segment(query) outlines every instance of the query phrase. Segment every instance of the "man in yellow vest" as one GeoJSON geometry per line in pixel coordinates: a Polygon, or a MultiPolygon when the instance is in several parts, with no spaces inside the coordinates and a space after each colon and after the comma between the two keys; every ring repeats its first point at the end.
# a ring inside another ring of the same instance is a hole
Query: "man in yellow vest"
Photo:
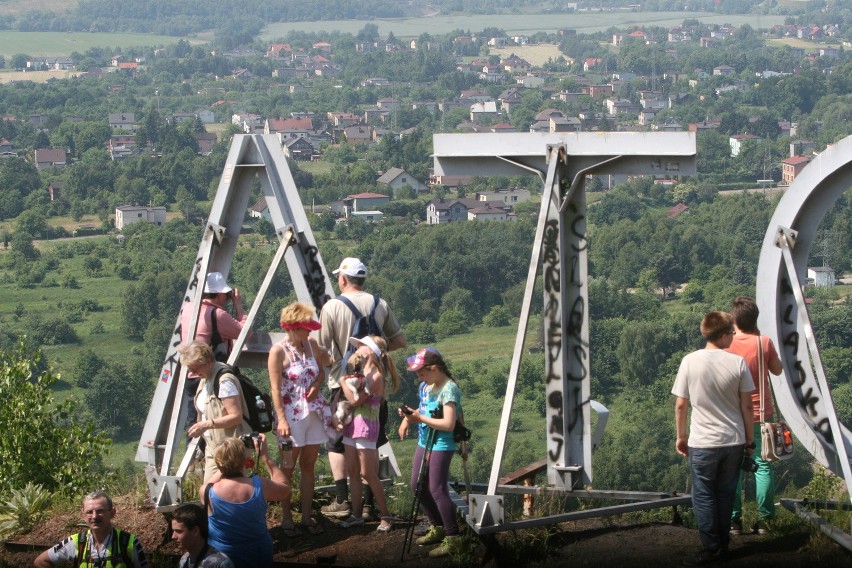
{"type": "Polygon", "coordinates": [[[60,565],[69,565],[82,568],[148,568],[148,563],[141,544],[135,536],[113,526],[113,519],[116,513],[112,500],[105,492],[97,491],[87,495],[84,499],[82,512],[84,520],[89,528],[76,534],[71,535],[56,545],[40,554],[33,563],[36,568],[49,568],[60,565]]]}

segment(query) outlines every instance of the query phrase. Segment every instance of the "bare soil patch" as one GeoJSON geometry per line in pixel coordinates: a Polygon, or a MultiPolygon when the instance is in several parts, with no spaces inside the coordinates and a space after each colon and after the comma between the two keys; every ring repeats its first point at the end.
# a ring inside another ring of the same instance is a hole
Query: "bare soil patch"
{"type": "Polygon", "coordinates": [[[63,79],[71,77],[75,72],[64,70],[45,70],[41,71],[5,71],[0,74],[0,84],[5,84],[22,81],[31,81],[37,83],[44,83],[51,79],[63,79]]]}
{"type": "MultiPolygon", "coordinates": [[[[535,566],[544,567],[571,566],[665,567],[679,565],[683,559],[697,553],[698,535],[695,529],[663,523],[639,523],[608,519],[590,519],[560,524],[551,528],[507,533],[481,539],[471,534],[465,540],[471,544],[473,561],[465,560],[464,565],[495,566],[535,566]]],[[[399,522],[389,534],[378,533],[374,522],[352,529],[340,529],[334,520],[321,519],[324,534],[287,538],[271,519],[270,530],[274,540],[276,566],[290,566],[327,564],[350,567],[382,567],[401,566],[420,568],[461,565],[452,558],[434,559],[428,557],[428,548],[412,546],[411,553],[402,558],[406,524],[399,522]]],[[[816,536],[803,524],[800,530],[787,534],[747,535],[733,538],[725,566],[740,567],[802,567],[813,566],[852,567],[852,554],[825,537],[816,536]]],[[[150,553],[153,567],[177,566],[177,550],[173,543],[162,544],[166,526],[165,518],[148,505],[137,506],[131,496],[116,498],[117,525],[136,534],[150,553]]],[[[32,545],[32,550],[22,552],[20,544],[0,547],[0,566],[30,566],[39,552],[81,528],[79,514],[75,511],[55,515],[30,533],[17,537],[12,541],[32,545]]]]}
{"type": "Polygon", "coordinates": [[[525,60],[534,66],[541,66],[551,59],[555,60],[560,56],[565,57],[567,61],[569,58],[559,51],[558,45],[554,44],[536,44],[534,45],[519,45],[500,48],[494,47],[489,47],[489,53],[504,58],[508,57],[513,54],[525,60]]]}

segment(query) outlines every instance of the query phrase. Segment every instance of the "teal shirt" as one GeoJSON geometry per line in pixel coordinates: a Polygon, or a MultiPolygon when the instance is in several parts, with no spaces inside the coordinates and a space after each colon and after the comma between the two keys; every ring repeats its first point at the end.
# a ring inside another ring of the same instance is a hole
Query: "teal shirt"
{"type": "MultiPolygon", "coordinates": [[[[420,389],[420,404],[418,410],[420,414],[428,416],[440,405],[445,405],[449,403],[454,403],[457,417],[461,415],[462,410],[461,401],[461,392],[456,382],[450,379],[446,382],[441,390],[436,392],[433,386],[421,382],[420,389]]],[[[454,438],[453,431],[436,431],[436,435],[432,449],[438,451],[454,451],[458,448],[454,438]]],[[[426,448],[429,429],[427,425],[421,423],[418,434],[418,446],[426,448]]]]}

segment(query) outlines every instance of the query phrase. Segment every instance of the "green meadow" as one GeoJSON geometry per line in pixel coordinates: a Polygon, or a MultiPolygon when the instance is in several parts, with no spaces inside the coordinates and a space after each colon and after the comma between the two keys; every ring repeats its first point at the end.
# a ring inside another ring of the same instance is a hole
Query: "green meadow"
{"type": "Polygon", "coordinates": [[[266,27],[260,37],[264,40],[272,40],[286,36],[291,30],[312,33],[337,31],[343,33],[357,34],[366,24],[375,24],[383,37],[392,32],[397,38],[417,38],[423,33],[444,34],[460,29],[474,32],[487,28],[500,28],[511,34],[533,34],[537,32],[554,32],[558,29],[574,29],[579,33],[590,33],[604,31],[611,27],[650,26],[673,27],[682,23],[684,19],[693,18],[709,24],[731,24],[737,26],[748,24],[756,29],[769,28],[784,21],[784,16],[774,16],[747,14],[737,15],[727,15],[702,12],[606,12],[600,13],[486,15],[459,15],[396,19],[322,21],[316,22],[289,22],[272,24],[266,27]]]}
{"type": "Polygon", "coordinates": [[[127,48],[160,46],[174,44],[183,38],[159,35],[134,33],[94,33],[72,32],[25,32],[4,31],[0,33],[0,53],[8,58],[16,54],[22,53],[33,56],[56,56],[67,55],[73,52],[83,53],[94,47],[127,48]]]}

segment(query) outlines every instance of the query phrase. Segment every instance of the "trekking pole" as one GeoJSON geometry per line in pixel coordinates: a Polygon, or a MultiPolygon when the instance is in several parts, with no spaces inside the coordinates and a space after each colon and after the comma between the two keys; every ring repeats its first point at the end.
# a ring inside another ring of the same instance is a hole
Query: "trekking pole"
{"type": "Polygon", "coordinates": [[[421,501],[422,492],[424,489],[424,482],[428,474],[430,458],[436,435],[436,430],[429,428],[426,441],[426,445],[419,469],[417,482],[412,503],[411,511],[409,517],[409,523],[406,529],[405,537],[400,561],[403,561],[406,553],[410,553],[410,550],[413,539],[417,512],[421,501]]]}

